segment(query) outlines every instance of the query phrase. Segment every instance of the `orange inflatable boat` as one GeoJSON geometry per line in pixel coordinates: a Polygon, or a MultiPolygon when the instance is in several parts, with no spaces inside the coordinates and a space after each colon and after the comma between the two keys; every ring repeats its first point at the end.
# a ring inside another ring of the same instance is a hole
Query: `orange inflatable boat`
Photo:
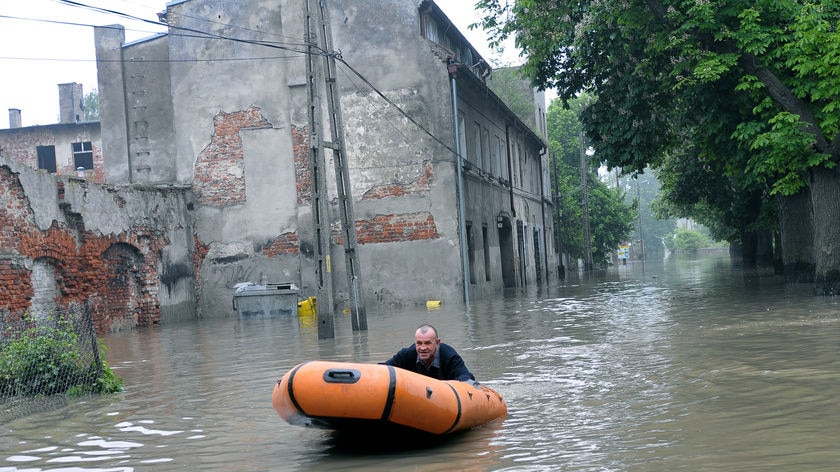
{"type": "Polygon", "coordinates": [[[483,385],[457,381],[442,381],[388,365],[316,361],[311,361],[297,365],[276,382],[272,396],[273,407],[281,417],[292,424],[323,427],[339,430],[385,430],[395,427],[437,435],[441,435],[471,428],[507,415],[506,402],[497,392],[483,385]]]}

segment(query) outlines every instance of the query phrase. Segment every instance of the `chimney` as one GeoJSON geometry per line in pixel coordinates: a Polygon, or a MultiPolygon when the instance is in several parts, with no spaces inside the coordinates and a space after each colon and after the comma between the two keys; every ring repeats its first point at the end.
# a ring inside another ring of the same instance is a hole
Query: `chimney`
{"type": "Polygon", "coordinates": [[[9,115],[9,129],[15,128],[19,128],[22,126],[21,109],[11,108],[8,109],[9,115]]]}
{"type": "Polygon", "coordinates": [[[73,123],[83,121],[84,117],[83,108],[83,92],[82,85],[74,82],[71,83],[58,84],[59,90],[60,123],[73,123]]]}

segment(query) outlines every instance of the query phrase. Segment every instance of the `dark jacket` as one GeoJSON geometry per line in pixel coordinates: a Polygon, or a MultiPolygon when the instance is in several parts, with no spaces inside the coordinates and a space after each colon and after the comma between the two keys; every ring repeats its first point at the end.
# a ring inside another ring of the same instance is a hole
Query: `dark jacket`
{"type": "Polygon", "coordinates": [[[423,363],[418,361],[417,351],[414,345],[404,348],[399,351],[390,359],[382,364],[394,366],[419,373],[424,375],[442,380],[457,380],[462,381],[475,380],[474,376],[467,368],[463,360],[456,350],[447,344],[441,343],[438,348],[438,352],[440,369],[433,365],[427,369],[423,363]]]}

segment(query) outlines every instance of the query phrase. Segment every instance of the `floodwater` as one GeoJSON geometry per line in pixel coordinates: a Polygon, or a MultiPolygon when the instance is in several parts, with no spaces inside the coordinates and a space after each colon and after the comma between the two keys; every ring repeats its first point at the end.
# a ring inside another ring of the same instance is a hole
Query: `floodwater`
{"type": "Polygon", "coordinates": [[[106,336],[107,360],[124,380],[125,391],[111,396],[37,399],[0,412],[0,471],[64,470],[69,471],[221,470],[230,471],[390,471],[398,469],[418,471],[677,471],[835,470],[840,464],[840,303],[837,298],[813,297],[809,286],[787,287],[771,276],[746,273],[723,256],[618,266],[604,274],[572,278],[532,292],[500,295],[495,300],[474,303],[471,309],[407,310],[384,313],[368,308],[368,332],[353,332],[347,315],[338,315],[334,340],[317,340],[317,328],[307,319],[241,320],[236,317],[183,323],[106,336]],[[481,382],[501,392],[509,406],[508,418],[434,444],[407,444],[392,450],[361,437],[349,443],[326,431],[285,424],[271,408],[271,394],[275,381],[292,366],[312,358],[377,363],[410,342],[415,327],[424,321],[436,324],[444,341],[455,346],[481,382]]]}

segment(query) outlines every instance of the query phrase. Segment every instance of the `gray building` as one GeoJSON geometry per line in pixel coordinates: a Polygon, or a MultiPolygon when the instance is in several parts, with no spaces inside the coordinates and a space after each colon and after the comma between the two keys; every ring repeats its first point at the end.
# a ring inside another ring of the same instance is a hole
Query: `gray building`
{"type": "MultiPolygon", "coordinates": [[[[556,276],[545,138],[544,96],[526,87],[536,101],[530,117],[517,117],[486,84],[492,70],[431,0],[327,1],[336,63],[349,181],[364,298],[368,306],[410,305],[432,300],[457,303],[498,293],[503,289],[541,283],[556,276]]],[[[309,107],[328,113],[325,106],[312,103],[308,94],[303,0],[218,2],[206,0],[183,0],[167,5],[168,33],[126,44],[119,24],[95,28],[105,180],[112,184],[190,186],[195,197],[192,211],[199,310],[204,317],[229,314],[232,286],[240,282],[296,282],[306,297],[315,291],[310,152],[309,107]]],[[[349,299],[334,174],[328,173],[331,243],[330,267],[336,309],[346,308],[349,299]]]]}

